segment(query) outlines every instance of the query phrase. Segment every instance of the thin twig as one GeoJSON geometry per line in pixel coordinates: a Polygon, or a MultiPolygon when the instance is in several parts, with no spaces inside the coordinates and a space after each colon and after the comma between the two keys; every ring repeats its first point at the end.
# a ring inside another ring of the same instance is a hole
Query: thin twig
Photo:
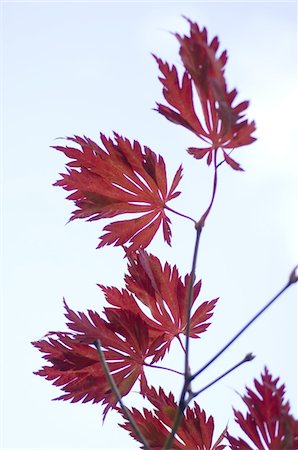
{"type": "Polygon", "coordinates": [[[192,396],[192,400],[194,398],[219,381],[220,380],[229,374],[240,366],[246,362],[248,362],[254,359],[256,357],[251,353],[249,353],[238,363],[228,370],[211,382],[204,387],[199,390],[200,391],[193,392],[192,396]]]}
{"type": "MultiPolygon", "coordinates": [[[[290,278],[285,286],[266,304],[258,313],[254,315],[250,321],[246,323],[234,337],[218,352],[216,353],[214,357],[209,360],[205,365],[191,376],[191,381],[199,375],[225,352],[250,326],[259,317],[282,295],[289,287],[298,280],[292,282],[290,278]]],[[[292,280],[295,280],[294,276],[292,280]]]]}
{"type": "Polygon", "coordinates": [[[298,273],[296,273],[298,268],[298,265],[296,265],[292,271],[289,277],[289,281],[291,284],[295,284],[298,280],[298,273]]]}
{"type": "Polygon", "coordinates": [[[103,352],[101,348],[101,343],[98,338],[94,343],[98,353],[100,361],[112,391],[114,394],[120,405],[124,415],[130,424],[138,439],[143,445],[145,450],[150,450],[150,446],[135,422],[129,411],[123,402],[122,397],[112,376],[109,369],[103,352]]]}
{"type": "MultiPolygon", "coordinates": [[[[219,163],[217,164],[217,168],[221,166],[222,164],[226,162],[226,160],[224,159],[219,163]]],[[[228,151],[228,157],[232,152],[236,149],[232,149],[229,153],[228,151]]]]}

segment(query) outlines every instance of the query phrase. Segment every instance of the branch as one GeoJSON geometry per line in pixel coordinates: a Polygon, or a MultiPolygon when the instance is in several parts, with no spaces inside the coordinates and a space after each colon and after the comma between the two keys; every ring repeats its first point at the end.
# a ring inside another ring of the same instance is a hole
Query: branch
{"type": "Polygon", "coordinates": [[[110,385],[111,389],[114,394],[120,405],[124,415],[130,424],[138,439],[144,446],[144,450],[150,450],[150,447],[147,441],[136,424],[128,409],[126,407],[122,400],[122,397],[109,370],[104,354],[101,348],[101,343],[98,338],[94,343],[98,353],[99,357],[101,363],[107,379],[110,385]]]}
{"type": "Polygon", "coordinates": [[[181,395],[178,407],[176,413],[171,431],[169,435],[168,435],[163,447],[163,450],[170,450],[172,445],[173,440],[178,429],[184,416],[184,410],[186,406],[185,397],[188,388],[189,382],[188,383],[188,384],[184,383],[183,389],[181,395]]]}
{"type": "Polygon", "coordinates": [[[185,376],[185,383],[187,378],[189,375],[189,348],[190,332],[190,328],[191,310],[193,298],[193,293],[195,277],[195,273],[197,260],[198,251],[200,238],[202,230],[202,227],[198,225],[196,228],[196,238],[193,257],[192,266],[189,283],[188,295],[187,304],[187,315],[186,330],[185,335],[186,333],[185,352],[185,370],[184,368],[185,376]]]}
{"type": "Polygon", "coordinates": [[[286,285],[255,315],[252,318],[246,325],[242,327],[238,333],[211,359],[199,370],[191,376],[191,381],[199,375],[208,367],[232,345],[256,320],[259,317],[281,296],[291,285],[297,282],[298,278],[297,274],[295,272],[298,266],[297,265],[291,273],[288,281],[286,285]]]}
{"type": "MultiPolygon", "coordinates": [[[[252,353],[248,353],[241,361],[228,370],[204,387],[198,391],[194,392],[190,392],[188,399],[185,401],[181,408],[179,403],[179,411],[177,411],[172,429],[171,434],[167,438],[163,450],[169,450],[172,444],[172,442],[179,427],[184,416],[183,412],[190,402],[193,399],[213,385],[239,367],[246,362],[252,361],[255,357],[252,353]]],[[[186,392],[184,389],[184,396],[186,392]]]]}
{"type": "Polygon", "coordinates": [[[189,386],[191,378],[190,370],[189,365],[189,354],[190,326],[191,308],[192,304],[196,265],[198,252],[199,244],[202,228],[199,224],[196,224],[196,238],[192,263],[192,266],[189,283],[188,295],[186,309],[187,307],[187,322],[186,329],[185,358],[184,379],[184,383],[181,395],[180,396],[179,405],[177,409],[171,432],[167,437],[163,449],[168,450],[171,448],[172,442],[179,427],[183,417],[183,413],[187,404],[185,400],[186,393],[189,392],[189,386]]]}
{"type": "Polygon", "coordinates": [[[187,321],[186,330],[185,357],[184,380],[184,384],[180,398],[172,429],[165,442],[163,449],[168,450],[170,449],[174,438],[182,420],[184,411],[186,407],[193,395],[190,388],[190,384],[193,378],[190,373],[189,360],[189,352],[190,330],[191,308],[192,304],[195,275],[199,244],[201,233],[214,202],[217,186],[217,164],[216,159],[217,155],[217,151],[214,152],[214,173],[212,194],[210,204],[201,218],[195,225],[196,231],[196,238],[193,257],[187,304],[187,321]],[[185,399],[185,398],[187,393],[189,398],[185,399]]]}
{"type": "Polygon", "coordinates": [[[255,357],[252,353],[248,353],[241,361],[225,372],[207,385],[196,392],[193,392],[192,397],[193,398],[194,398],[216,383],[223,378],[239,367],[246,362],[248,362],[254,359],[255,357]]]}

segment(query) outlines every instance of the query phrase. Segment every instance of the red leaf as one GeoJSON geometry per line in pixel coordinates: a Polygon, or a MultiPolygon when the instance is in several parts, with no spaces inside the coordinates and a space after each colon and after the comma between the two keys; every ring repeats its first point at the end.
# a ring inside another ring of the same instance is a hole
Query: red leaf
{"type": "Polygon", "coordinates": [[[57,339],[50,338],[31,343],[43,353],[45,353],[44,359],[52,365],[45,366],[35,374],[45,377],[47,380],[54,381],[54,385],[59,386],[63,386],[63,391],[67,393],[56,399],[69,400],[76,402],[81,400],[84,402],[93,401],[94,403],[102,401],[104,397],[109,391],[109,387],[106,381],[96,350],[85,344],[79,343],[64,333],[57,333],[57,339]]]}
{"type": "MultiPolygon", "coordinates": [[[[148,389],[147,398],[154,407],[153,413],[147,409],[143,409],[142,413],[134,408],[130,412],[135,422],[146,439],[150,447],[155,450],[162,450],[166,439],[172,426],[178,406],[171,392],[168,397],[160,387],[158,391],[153,388],[148,389]]],[[[212,443],[214,430],[214,421],[211,416],[207,419],[205,411],[201,409],[195,401],[193,408],[187,408],[179,428],[172,444],[171,449],[204,450],[222,450],[226,447],[223,445],[218,445],[223,438],[224,434],[218,440],[216,444],[212,447],[212,443]]],[[[127,430],[134,439],[139,440],[131,428],[131,424],[126,421],[121,427],[127,430]]]]}
{"type": "MultiPolygon", "coordinates": [[[[294,419],[290,412],[290,404],[284,400],[285,388],[284,384],[279,387],[277,385],[279,378],[273,379],[273,378],[266,367],[261,377],[261,383],[254,379],[255,390],[247,388],[247,394],[242,398],[248,408],[248,411],[245,417],[240,411],[234,411],[236,421],[249,439],[260,450],[268,450],[285,449],[292,450],[298,448],[298,421],[294,419]]],[[[245,441],[241,438],[236,438],[227,433],[227,436],[232,450],[249,450],[253,448],[245,441]]]]}
{"type": "Polygon", "coordinates": [[[171,69],[168,64],[163,62],[161,59],[154,56],[155,59],[163,76],[158,79],[164,84],[163,94],[168,103],[176,109],[176,112],[169,108],[161,104],[157,104],[157,111],[164,115],[168,120],[181,125],[187,128],[191,131],[199,135],[203,135],[208,136],[207,132],[205,132],[195,112],[193,101],[193,97],[191,80],[187,73],[184,73],[181,85],[179,85],[179,82],[177,70],[173,65],[171,69]]]}
{"type": "Polygon", "coordinates": [[[171,240],[170,221],[164,211],[166,203],[179,195],[176,189],[182,176],[182,167],[180,166],[176,173],[170,189],[168,190],[165,164],[163,158],[157,155],[147,147],[141,148],[140,144],[136,141],[132,144],[126,139],[115,134],[115,141],[108,139],[102,134],[101,138],[104,148],[100,147],[89,138],[81,138],[77,136],[68,139],[79,145],[81,149],[59,146],[54,148],[62,152],[72,160],[68,164],[67,174],[62,174],[62,178],[54,184],[58,186],[62,186],[66,191],[75,191],[69,195],[68,199],[73,200],[78,208],[73,214],[70,220],[78,218],[86,218],[90,221],[114,217],[121,214],[131,213],[144,214],[131,220],[125,220],[111,223],[103,228],[107,233],[101,236],[99,247],[112,244],[117,245],[128,244],[131,252],[141,246],[146,247],[150,243],[162,223],[165,241],[170,245],[171,240]]]}
{"type": "MultiPolygon", "coordinates": [[[[180,44],[180,55],[186,71],[180,84],[176,66],[171,67],[155,56],[163,75],[160,79],[164,87],[163,92],[164,97],[170,106],[158,104],[157,111],[174,123],[182,125],[194,133],[205,142],[205,148],[191,148],[187,151],[199,160],[208,154],[207,163],[211,164],[213,152],[219,149],[233,149],[241,146],[248,145],[256,140],[252,135],[255,130],[255,123],[242,120],[250,102],[244,101],[233,107],[234,100],[237,95],[237,90],[228,91],[224,74],[224,70],[227,60],[226,50],[218,56],[219,41],[216,37],[208,44],[208,36],[206,28],[200,29],[197,24],[188,20],[190,27],[190,36],[176,36],[180,44]],[[193,84],[199,96],[203,116],[201,121],[195,111],[192,86],[193,84]]],[[[241,170],[238,164],[231,159],[226,158],[227,163],[236,170],[241,170]]]]}
{"type": "MultiPolygon", "coordinates": [[[[159,343],[159,350],[155,349],[153,363],[162,358],[169,349],[173,339],[186,332],[187,314],[187,300],[190,278],[188,274],[183,282],[175,265],[172,269],[167,262],[163,269],[158,258],[143,251],[129,255],[129,274],[125,278],[127,289],[121,292],[115,288],[108,288],[100,286],[104,293],[108,303],[118,308],[127,309],[139,315],[147,324],[150,338],[157,346],[156,339],[159,343]],[[138,302],[142,302],[143,308],[141,309],[138,302]]],[[[212,317],[214,308],[218,299],[203,302],[192,314],[190,324],[190,336],[198,339],[211,323],[207,321],[212,317]]],[[[192,304],[197,300],[201,286],[201,281],[194,286],[194,296],[192,304]]]]}
{"type": "Polygon", "coordinates": [[[225,161],[235,170],[238,171],[243,171],[243,170],[239,164],[234,160],[224,151],[223,152],[225,161]]]}
{"type": "Polygon", "coordinates": [[[191,147],[187,149],[187,152],[193,156],[197,159],[202,159],[206,154],[210,152],[210,148],[199,148],[191,147]]]}
{"type": "Polygon", "coordinates": [[[180,54],[183,64],[193,80],[201,100],[203,102],[209,99],[220,101],[224,95],[226,89],[226,85],[224,75],[224,67],[227,61],[227,54],[225,50],[218,58],[216,54],[219,47],[218,37],[213,38],[212,42],[208,45],[208,34],[206,28],[200,30],[197,24],[187,19],[190,26],[190,36],[182,36],[175,34],[180,44],[180,54]]]}
{"type": "Polygon", "coordinates": [[[147,385],[147,381],[143,369],[143,365],[147,357],[152,356],[155,350],[154,346],[149,338],[149,333],[147,324],[139,315],[126,309],[107,308],[105,311],[108,321],[103,320],[97,313],[89,310],[87,315],[81,312],[75,313],[65,303],[67,324],[72,333],[55,333],[56,338],[49,337],[48,340],[41,340],[32,344],[45,354],[44,358],[52,365],[43,367],[37,374],[49,380],[54,380],[54,385],[61,386],[65,393],[56,400],[69,400],[76,402],[81,400],[84,402],[93,401],[93,403],[101,402],[107,405],[105,409],[104,414],[117,403],[104,374],[97,351],[89,345],[97,339],[100,340],[108,366],[121,394],[125,396],[131,390],[138,378],[141,382],[141,391],[144,395],[147,385]]]}

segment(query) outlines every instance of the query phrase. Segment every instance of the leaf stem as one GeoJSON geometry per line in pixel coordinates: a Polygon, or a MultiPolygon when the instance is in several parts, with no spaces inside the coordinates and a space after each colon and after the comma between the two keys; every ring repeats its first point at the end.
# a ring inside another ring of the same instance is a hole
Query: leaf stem
{"type": "Polygon", "coordinates": [[[178,335],[177,338],[184,353],[185,353],[185,348],[181,339],[180,335],[178,335]]]}
{"type": "Polygon", "coordinates": [[[191,381],[195,379],[199,375],[215,361],[241,336],[256,320],[259,317],[279,298],[294,282],[290,279],[287,283],[269,302],[257,313],[253,316],[251,320],[249,320],[231,340],[219,351],[200,369],[191,376],[191,381]]]}
{"type": "Polygon", "coordinates": [[[166,209],[170,211],[175,214],[187,219],[191,220],[192,222],[196,223],[195,219],[194,219],[189,216],[179,212],[166,205],[165,204],[164,209],[166,209]]]}
{"type": "Polygon", "coordinates": [[[208,216],[212,208],[214,202],[217,186],[217,167],[218,169],[217,162],[217,150],[215,150],[214,155],[214,171],[213,184],[213,188],[211,200],[209,205],[205,212],[199,221],[200,226],[203,227],[208,216]]]}
{"type": "Polygon", "coordinates": [[[149,368],[153,368],[166,370],[177,374],[180,375],[184,375],[184,373],[170,368],[157,365],[152,365],[148,363],[143,363],[143,366],[145,366],[149,368]]]}
{"type": "Polygon", "coordinates": [[[122,397],[111,374],[109,369],[103,352],[101,348],[101,343],[98,338],[94,343],[98,353],[99,358],[101,363],[107,379],[110,385],[111,389],[114,394],[120,405],[124,415],[130,424],[138,439],[143,445],[145,450],[150,450],[150,446],[140,430],[136,424],[133,418],[123,402],[122,397]]]}

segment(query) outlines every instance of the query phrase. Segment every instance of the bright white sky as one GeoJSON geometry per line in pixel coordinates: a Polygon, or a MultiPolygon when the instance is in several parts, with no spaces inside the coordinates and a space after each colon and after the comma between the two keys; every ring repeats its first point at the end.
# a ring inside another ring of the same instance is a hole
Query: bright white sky
{"type": "MultiPolygon", "coordinates": [[[[2,449],[56,450],[61,449],[130,449],[139,448],[117,424],[118,417],[111,412],[102,428],[99,405],[50,402],[60,393],[50,383],[31,374],[42,365],[40,354],[29,344],[49,331],[64,329],[62,299],[64,295],[73,309],[102,309],[103,299],[95,283],[121,286],[125,265],[120,251],[111,247],[95,251],[102,223],[87,224],[81,221],[65,226],[73,206],[64,200],[65,192],[51,186],[63,169],[65,158],[49,147],[58,143],[54,138],[81,133],[98,140],[100,130],[109,135],[113,130],[147,145],[165,157],[170,177],[182,161],[184,167],[183,194],[172,206],[198,218],[206,207],[211,191],[211,173],[203,163],[194,161],[184,149],[197,143],[195,137],[185,130],[168,122],[151,109],[162,99],[157,67],[150,54],[152,52],[181,67],[176,39],[168,32],[188,32],[182,14],[208,27],[210,36],[219,35],[222,49],[228,48],[227,76],[229,89],[235,87],[240,91],[239,99],[251,99],[249,117],[256,120],[258,143],[235,152],[235,158],[246,169],[245,173],[236,173],[224,166],[220,174],[217,199],[202,236],[197,277],[203,279],[202,300],[221,297],[210,330],[192,346],[192,368],[198,368],[284,285],[298,255],[295,249],[297,224],[295,212],[297,147],[296,36],[296,2],[132,2],[9,2],[2,3],[4,44],[3,130],[4,204],[3,216],[4,234],[4,301],[2,305],[2,449]]],[[[199,389],[250,352],[256,353],[256,359],[222,381],[197,399],[207,413],[214,415],[218,434],[232,417],[231,405],[242,406],[238,394],[258,376],[265,365],[287,385],[287,395],[296,414],[297,386],[297,295],[293,286],[227,353],[195,383],[199,389]]],[[[178,267],[182,276],[190,270],[194,233],[188,223],[173,216],[173,247],[169,250],[158,237],[149,250],[178,267]]],[[[159,372],[149,378],[154,383],[179,394],[180,380],[159,372]]],[[[178,350],[165,363],[179,369],[182,365],[181,355],[178,350]]],[[[139,394],[133,394],[128,404],[140,404],[139,394]]]]}

